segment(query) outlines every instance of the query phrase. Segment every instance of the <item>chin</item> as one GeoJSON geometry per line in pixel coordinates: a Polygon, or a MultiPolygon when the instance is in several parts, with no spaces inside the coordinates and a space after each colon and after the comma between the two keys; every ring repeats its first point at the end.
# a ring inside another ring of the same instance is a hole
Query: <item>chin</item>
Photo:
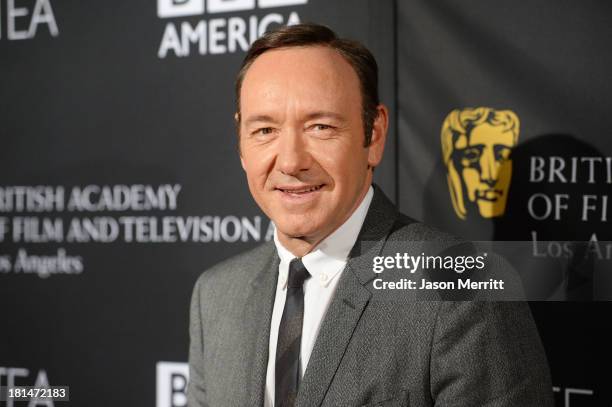
{"type": "Polygon", "coordinates": [[[306,236],[312,236],[318,230],[321,228],[317,228],[310,222],[303,222],[281,221],[279,222],[274,222],[278,231],[287,236],[294,238],[298,238],[306,236]]]}

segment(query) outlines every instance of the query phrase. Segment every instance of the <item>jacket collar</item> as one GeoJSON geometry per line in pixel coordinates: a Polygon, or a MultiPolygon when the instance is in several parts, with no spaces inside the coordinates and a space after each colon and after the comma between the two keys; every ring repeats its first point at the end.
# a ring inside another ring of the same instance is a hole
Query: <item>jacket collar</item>
{"type": "Polygon", "coordinates": [[[372,258],[380,254],[388,236],[391,232],[394,224],[397,219],[399,214],[395,206],[378,186],[374,183],[374,196],[367,215],[361,230],[357,238],[356,242],[349,255],[349,260],[347,266],[356,276],[361,284],[365,285],[375,277],[372,271],[372,258]]]}

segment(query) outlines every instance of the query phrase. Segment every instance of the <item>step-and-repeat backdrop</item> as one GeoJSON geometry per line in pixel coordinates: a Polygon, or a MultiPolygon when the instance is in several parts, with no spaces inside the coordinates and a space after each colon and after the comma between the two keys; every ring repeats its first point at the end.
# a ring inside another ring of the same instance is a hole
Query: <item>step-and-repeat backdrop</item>
{"type": "Polygon", "coordinates": [[[551,366],[557,406],[611,406],[609,360],[612,337],[604,322],[611,316],[610,296],[612,261],[612,142],[610,138],[612,97],[610,45],[612,8],[607,4],[592,2],[509,2],[473,1],[462,2],[400,1],[397,8],[398,114],[398,205],[407,213],[441,229],[479,241],[494,240],[508,242],[509,260],[529,285],[525,288],[532,297],[566,301],[531,303],[551,366]],[[515,241],[524,242],[518,251],[515,241]]]}
{"type": "Polygon", "coordinates": [[[260,34],[278,25],[310,21],[327,24],[342,35],[365,42],[379,60],[382,99],[391,107],[392,121],[384,165],[377,169],[376,180],[403,212],[448,231],[475,240],[532,242],[534,249],[514,264],[525,276],[545,270],[553,276],[537,291],[556,301],[531,303],[551,366],[557,407],[611,405],[607,359],[611,337],[606,328],[610,318],[609,293],[600,288],[610,279],[594,260],[576,262],[577,240],[594,244],[588,248],[604,259],[611,257],[612,203],[612,146],[608,136],[612,127],[609,74],[612,62],[608,51],[612,8],[597,2],[514,3],[401,1],[253,0],[141,0],[114,4],[57,0],[0,0],[0,354],[0,384],[70,386],[70,406],[185,406],[188,306],[194,281],[208,266],[271,238],[270,223],[250,198],[235,145],[233,80],[247,48],[260,34]]]}

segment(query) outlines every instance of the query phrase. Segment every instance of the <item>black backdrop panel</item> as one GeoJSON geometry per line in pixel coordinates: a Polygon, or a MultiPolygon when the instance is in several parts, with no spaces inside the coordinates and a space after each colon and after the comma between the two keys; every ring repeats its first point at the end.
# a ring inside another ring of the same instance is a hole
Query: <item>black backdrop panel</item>
{"type": "MultiPolygon", "coordinates": [[[[0,4],[0,53],[2,140],[0,168],[2,243],[0,255],[7,266],[0,274],[0,306],[4,315],[0,338],[0,384],[32,385],[37,381],[70,386],[71,406],[183,405],[181,394],[155,396],[166,383],[156,382],[161,362],[186,362],[188,343],[188,306],[194,281],[203,270],[270,237],[267,220],[252,201],[238,158],[234,125],[234,80],[247,45],[261,30],[292,21],[315,21],[330,25],[342,35],[362,40],[373,49],[387,78],[393,73],[392,3],[382,7],[369,1],[333,2],[319,0],[295,1],[191,0],[187,2],[135,1],[112,4],[89,2],[2,0],[0,4]],[[234,10],[217,11],[223,4],[232,6],[234,10]],[[32,20],[38,21],[35,32],[29,29],[32,20]]],[[[379,182],[393,188],[392,160],[380,168],[379,182]]],[[[381,84],[383,98],[394,100],[392,80],[381,84]]],[[[169,386],[180,388],[180,378],[169,386]]]]}
{"type": "MultiPolygon", "coordinates": [[[[612,125],[609,72],[612,68],[612,59],[606,50],[612,36],[609,20],[612,11],[607,3],[570,1],[506,3],[473,0],[461,2],[440,2],[420,1],[398,2],[398,176],[399,206],[405,212],[441,229],[476,240],[529,241],[550,241],[552,249],[567,241],[612,241],[607,195],[612,191],[608,165],[612,158],[612,146],[607,136],[612,125]],[[480,125],[497,121],[502,123],[511,115],[517,139],[509,141],[480,125]],[[467,144],[458,135],[451,147],[464,155],[455,161],[452,154],[445,160],[443,124],[458,134],[468,134],[467,144]],[[483,190],[485,184],[502,191],[506,204],[497,206],[478,200],[479,188],[483,190]],[[463,196],[464,210],[453,203],[448,179],[452,164],[461,187],[453,190],[463,196]],[[488,160],[484,155],[501,151],[512,146],[509,168],[497,154],[488,160]],[[504,174],[504,167],[511,176],[505,187],[500,175],[496,180],[490,173],[504,174]],[[476,112],[475,108],[485,108],[502,113],[485,120],[491,110],[476,112]],[[479,144],[476,128],[489,137],[479,144]],[[480,113],[484,117],[481,123],[476,118],[480,113]],[[454,109],[459,112],[449,120],[454,109]]],[[[607,384],[610,377],[601,361],[609,358],[608,344],[612,338],[603,323],[611,313],[609,302],[533,303],[532,307],[551,365],[557,406],[609,405],[612,399],[607,384]]],[[[556,290],[558,299],[590,300],[602,289],[592,280],[588,293],[574,296],[563,288],[556,290]]],[[[511,261],[522,274],[543,272],[530,257],[511,261]]],[[[571,263],[568,259],[547,254],[547,260],[571,263]]]]}

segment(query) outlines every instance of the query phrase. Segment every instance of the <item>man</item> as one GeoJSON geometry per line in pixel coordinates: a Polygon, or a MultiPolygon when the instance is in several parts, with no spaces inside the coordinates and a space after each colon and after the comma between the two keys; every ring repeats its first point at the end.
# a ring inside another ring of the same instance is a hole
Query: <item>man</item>
{"type": "Polygon", "coordinates": [[[418,301],[389,301],[381,291],[373,289],[372,261],[388,242],[431,241],[446,242],[454,239],[401,215],[377,186],[371,187],[373,170],[382,160],[389,112],[378,100],[376,63],[369,51],[357,43],[337,38],[331,30],[314,24],[280,28],[252,44],[237,79],[237,121],[241,161],[254,199],[276,226],[274,240],[204,271],[194,287],[191,309],[190,380],[188,392],[189,406],[357,406],[368,405],[551,406],[551,386],[544,354],[527,306],[523,303],[418,301]]]}

